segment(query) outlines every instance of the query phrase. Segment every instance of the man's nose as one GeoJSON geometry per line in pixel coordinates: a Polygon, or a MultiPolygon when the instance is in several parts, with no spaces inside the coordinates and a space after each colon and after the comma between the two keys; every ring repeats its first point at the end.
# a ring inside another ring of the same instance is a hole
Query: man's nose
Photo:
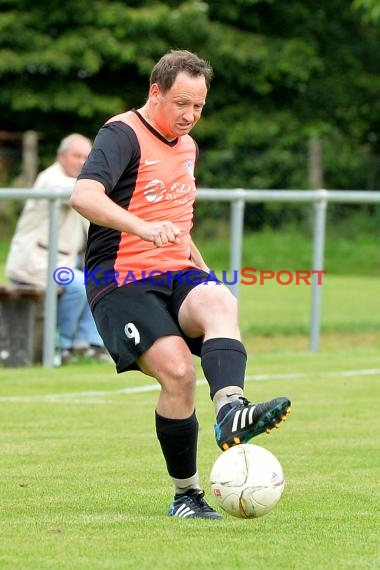
{"type": "Polygon", "coordinates": [[[187,110],[184,114],[183,116],[187,122],[193,122],[195,114],[194,115],[194,111],[190,110],[187,110]]]}

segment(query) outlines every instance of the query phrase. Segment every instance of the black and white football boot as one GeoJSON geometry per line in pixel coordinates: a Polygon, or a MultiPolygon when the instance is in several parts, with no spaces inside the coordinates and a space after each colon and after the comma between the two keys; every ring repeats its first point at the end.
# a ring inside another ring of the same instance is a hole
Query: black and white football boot
{"type": "Polygon", "coordinates": [[[235,445],[246,443],[252,438],[264,432],[268,433],[274,428],[278,428],[281,421],[285,420],[287,415],[290,411],[291,401],[286,397],[279,397],[267,402],[256,404],[250,403],[245,397],[240,397],[219,422],[215,424],[215,436],[218,446],[224,451],[235,445]]]}
{"type": "Polygon", "coordinates": [[[198,489],[194,489],[186,492],[186,494],[176,495],[173,502],[170,507],[168,514],[169,516],[185,518],[222,519],[222,515],[220,514],[209,505],[204,498],[204,492],[198,489]]]}

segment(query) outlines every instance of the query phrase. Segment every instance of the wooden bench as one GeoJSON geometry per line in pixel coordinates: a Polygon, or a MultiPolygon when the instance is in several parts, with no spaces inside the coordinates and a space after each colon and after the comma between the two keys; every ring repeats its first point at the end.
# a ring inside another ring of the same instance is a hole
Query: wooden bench
{"type": "Polygon", "coordinates": [[[7,284],[0,284],[0,366],[11,367],[29,366],[42,361],[43,318],[45,290],[34,286],[7,284]]]}

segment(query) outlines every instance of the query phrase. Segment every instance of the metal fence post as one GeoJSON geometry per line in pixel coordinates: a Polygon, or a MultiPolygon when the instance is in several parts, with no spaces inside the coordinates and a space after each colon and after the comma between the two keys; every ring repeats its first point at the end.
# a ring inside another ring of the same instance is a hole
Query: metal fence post
{"type": "Polygon", "coordinates": [[[244,198],[238,198],[231,202],[231,241],[230,264],[230,270],[232,277],[236,271],[237,279],[230,287],[230,289],[237,299],[239,298],[240,286],[240,273],[242,262],[242,248],[243,242],[244,220],[244,214],[245,202],[244,198]]]}
{"type": "Polygon", "coordinates": [[[48,262],[47,287],[46,291],[44,311],[43,344],[43,367],[54,367],[56,326],[57,322],[57,285],[53,278],[53,274],[57,266],[58,232],[60,204],[60,199],[51,199],[49,206],[49,239],[48,262]]]}
{"type": "MultiPolygon", "coordinates": [[[[314,203],[314,217],[313,240],[313,263],[312,267],[313,271],[319,271],[324,269],[324,252],[325,236],[326,220],[327,200],[328,194],[326,190],[322,189],[318,191],[320,195],[319,200],[314,203]]],[[[312,293],[311,312],[310,335],[310,341],[309,348],[311,352],[317,352],[319,348],[320,342],[321,316],[322,282],[323,274],[313,273],[312,278],[312,293]]]]}

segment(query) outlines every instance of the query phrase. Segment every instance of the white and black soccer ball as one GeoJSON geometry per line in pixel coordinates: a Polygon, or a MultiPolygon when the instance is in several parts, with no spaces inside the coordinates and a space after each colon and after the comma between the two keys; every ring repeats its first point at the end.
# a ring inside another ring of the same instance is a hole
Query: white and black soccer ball
{"type": "Polygon", "coordinates": [[[238,518],[257,518],[269,513],[279,501],[284,490],[285,480],[282,466],[276,457],[268,450],[260,446],[249,444],[239,444],[225,451],[217,458],[212,468],[210,475],[211,490],[217,503],[228,513],[238,518]]]}

